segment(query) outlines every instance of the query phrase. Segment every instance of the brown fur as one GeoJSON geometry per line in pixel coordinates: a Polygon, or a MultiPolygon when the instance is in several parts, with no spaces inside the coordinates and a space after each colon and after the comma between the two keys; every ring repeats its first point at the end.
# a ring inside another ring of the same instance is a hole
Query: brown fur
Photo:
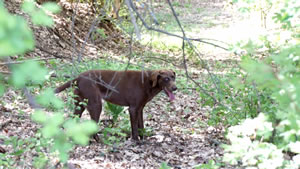
{"type": "MultiPolygon", "coordinates": [[[[138,129],[144,129],[143,116],[143,109],[147,102],[148,102],[163,89],[170,98],[170,101],[174,99],[173,91],[177,89],[175,85],[175,72],[170,70],[140,71],[134,71],[130,70],[126,71],[98,70],[90,70],[81,74],[76,78],[56,88],[55,92],[58,93],[73,85],[75,88],[73,93],[79,97],[75,97],[75,104],[76,108],[74,114],[81,116],[86,107],[89,112],[92,119],[98,123],[102,108],[102,99],[114,104],[122,106],[129,106],[130,120],[131,121],[132,137],[134,140],[138,140],[138,135],[143,138],[141,133],[138,133],[138,129]],[[78,103],[88,99],[86,106],[78,103]]],[[[99,141],[97,136],[94,138],[99,141]]]]}

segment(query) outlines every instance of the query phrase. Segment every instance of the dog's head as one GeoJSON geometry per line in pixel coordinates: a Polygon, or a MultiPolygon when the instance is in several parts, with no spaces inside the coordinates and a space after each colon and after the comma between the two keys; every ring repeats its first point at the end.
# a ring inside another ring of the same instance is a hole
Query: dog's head
{"type": "Polygon", "coordinates": [[[165,92],[169,97],[170,101],[174,100],[175,98],[173,91],[177,90],[177,88],[175,84],[175,80],[176,76],[175,72],[171,70],[156,70],[158,71],[153,71],[151,75],[152,87],[158,87],[163,90],[165,91],[165,92]]]}

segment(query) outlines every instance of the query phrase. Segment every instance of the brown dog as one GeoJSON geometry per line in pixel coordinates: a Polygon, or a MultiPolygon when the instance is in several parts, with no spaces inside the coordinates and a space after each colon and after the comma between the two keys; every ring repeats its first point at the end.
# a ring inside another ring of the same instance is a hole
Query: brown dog
{"type": "MultiPolygon", "coordinates": [[[[75,98],[75,104],[76,108],[74,114],[81,116],[86,107],[89,112],[92,119],[98,123],[102,108],[102,99],[114,104],[122,106],[129,106],[130,120],[131,121],[132,137],[134,140],[138,140],[138,135],[143,138],[141,133],[138,133],[138,129],[144,129],[143,116],[143,109],[150,100],[162,90],[169,96],[170,101],[174,100],[174,96],[173,91],[177,90],[175,83],[175,72],[168,70],[143,71],[134,71],[130,70],[126,71],[98,70],[91,70],[81,74],[76,78],[56,88],[55,93],[58,93],[73,85],[75,86],[74,94],[79,96],[75,98]],[[87,106],[79,103],[87,99],[87,106]]],[[[93,137],[99,142],[97,135],[93,137]]]]}

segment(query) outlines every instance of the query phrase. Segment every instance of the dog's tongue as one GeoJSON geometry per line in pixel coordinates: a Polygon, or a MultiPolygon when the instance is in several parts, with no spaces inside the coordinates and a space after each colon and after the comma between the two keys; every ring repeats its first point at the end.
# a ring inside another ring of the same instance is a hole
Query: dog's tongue
{"type": "Polygon", "coordinates": [[[166,89],[165,91],[166,91],[169,97],[170,101],[173,101],[175,98],[174,94],[166,89]]]}

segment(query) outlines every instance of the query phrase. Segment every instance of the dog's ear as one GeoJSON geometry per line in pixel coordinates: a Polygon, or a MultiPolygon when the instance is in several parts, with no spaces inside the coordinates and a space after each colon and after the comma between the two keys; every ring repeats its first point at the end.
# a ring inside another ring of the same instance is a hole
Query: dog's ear
{"type": "Polygon", "coordinates": [[[158,80],[160,76],[160,72],[158,71],[154,71],[154,73],[153,71],[151,75],[152,87],[155,87],[157,84],[158,80]]]}

